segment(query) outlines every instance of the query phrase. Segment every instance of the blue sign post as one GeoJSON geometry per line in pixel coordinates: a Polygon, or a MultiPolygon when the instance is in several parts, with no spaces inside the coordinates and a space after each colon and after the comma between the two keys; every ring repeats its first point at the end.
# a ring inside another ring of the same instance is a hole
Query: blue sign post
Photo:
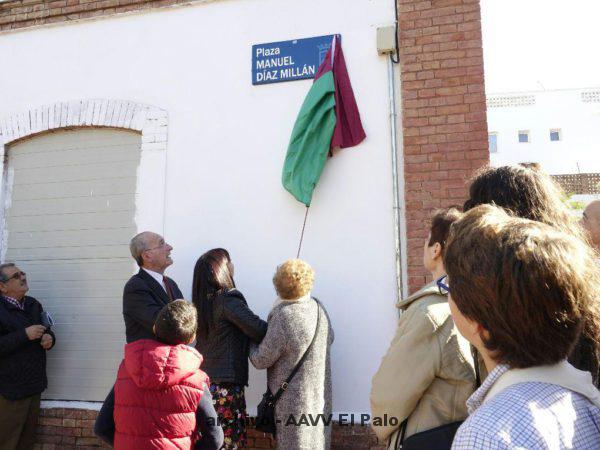
{"type": "MultiPolygon", "coordinates": [[[[324,36],[254,45],[252,47],[252,84],[256,85],[314,78],[318,68],[330,48],[334,35],[324,36]]],[[[341,35],[336,35],[337,39],[341,41],[341,35]]]]}

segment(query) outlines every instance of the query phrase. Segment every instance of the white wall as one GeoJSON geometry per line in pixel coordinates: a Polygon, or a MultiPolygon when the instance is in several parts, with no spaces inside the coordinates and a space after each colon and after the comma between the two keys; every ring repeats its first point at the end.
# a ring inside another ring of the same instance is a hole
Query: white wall
{"type": "MultiPolygon", "coordinates": [[[[514,95],[535,95],[535,105],[525,106],[488,108],[487,114],[489,131],[498,133],[498,152],[490,154],[492,165],[517,164],[521,162],[539,162],[546,172],[553,174],[578,173],[577,162],[581,172],[600,172],[600,102],[583,103],[581,96],[582,92],[600,91],[600,88],[530,92],[521,92],[514,95]],[[530,130],[530,143],[518,143],[518,130],[530,130]],[[556,128],[561,129],[561,141],[550,141],[549,131],[556,128]]],[[[488,94],[488,98],[500,95],[510,96],[510,94],[488,94]]]]}
{"type": "MultiPolygon", "coordinates": [[[[367,412],[370,381],[391,338],[396,320],[394,282],[394,245],[389,146],[386,61],[376,53],[376,26],[393,23],[393,2],[327,0],[315,1],[250,0],[214,2],[160,11],[0,35],[0,117],[48,103],[87,98],[125,99],[157,106],[169,112],[169,130],[166,173],[165,237],[173,246],[175,263],[169,271],[189,297],[194,261],[203,251],[218,246],[228,247],[235,261],[237,283],[257,313],[265,318],[275,297],[270,280],[277,264],[295,255],[305,209],[280,186],[280,173],[292,125],[311,80],[259,86],[251,86],[251,44],[337,33],[341,33],[348,67],[368,138],[358,147],[344,150],[327,163],[309,214],[302,256],[315,267],[317,275],[314,293],[328,307],[337,337],[333,347],[334,407],[336,411],[367,412]]],[[[265,387],[264,376],[253,372],[248,396],[250,413],[265,387]]],[[[120,299],[115,299],[115,308],[121,308],[120,299]]]]}

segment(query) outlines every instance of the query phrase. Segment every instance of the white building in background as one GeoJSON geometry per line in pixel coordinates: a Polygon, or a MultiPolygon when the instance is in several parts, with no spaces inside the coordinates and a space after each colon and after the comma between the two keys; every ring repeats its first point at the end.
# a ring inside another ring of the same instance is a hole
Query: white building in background
{"type": "MultiPolygon", "coordinates": [[[[367,137],[358,147],[341,151],[327,163],[311,205],[301,256],[312,264],[317,274],[314,294],[327,306],[336,335],[332,353],[334,412],[367,412],[371,379],[392,337],[396,326],[395,259],[387,60],[376,52],[376,28],[395,22],[393,2],[306,1],[281,3],[273,0],[250,0],[241,2],[200,2],[166,11],[151,11],[3,34],[0,43],[0,155],[5,159],[3,206],[0,210],[1,257],[16,261],[29,275],[31,291],[55,317],[57,344],[48,359],[50,387],[43,399],[88,401],[87,408],[97,408],[114,382],[124,343],[121,296],[124,283],[137,269],[128,253],[129,238],[145,228],[161,233],[174,248],[174,264],[167,273],[177,281],[185,297],[190,299],[193,265],[202,252],[214,247],[227,247],[235,261],[236,281],[256,313],[266,318],[276,296],[271,281],[276,265],[295,255],[306,208],[281,187],[281,171],[291,130],[312,80],[262,85],[252,85],[252,45],[341,33],[347,63],[367,137]]],[[[252,370],[247,397],[251,415],[266,386],[265,373],[252,370]]]]}
{"type": "Polygon", "coordinates": [[[491,164],[496,166],[526,162],[538,162],[544,170],[551,174],[568,174],[600,172],[600,87],[595,88],[487,94],[487,110],[491,164]]]}

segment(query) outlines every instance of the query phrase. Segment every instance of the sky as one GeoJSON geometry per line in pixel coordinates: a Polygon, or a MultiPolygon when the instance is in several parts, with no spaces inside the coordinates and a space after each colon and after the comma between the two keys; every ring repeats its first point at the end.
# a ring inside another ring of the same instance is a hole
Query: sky
{"type": "Polygon", "coordinates": [[[482,24],[486,90],[487,94],[518,91],[590,87],[600,87],[600,0],[481,0],[482,24]]]}

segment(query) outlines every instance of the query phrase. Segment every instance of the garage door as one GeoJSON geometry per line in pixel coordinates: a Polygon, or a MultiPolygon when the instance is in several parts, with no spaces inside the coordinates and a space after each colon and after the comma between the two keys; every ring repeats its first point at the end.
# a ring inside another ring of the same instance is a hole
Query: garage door
{"type": "Polygon", "coordinates": [[[30,295],[39,299],[54,319],[57,344],[48,354],[48,369],[49,387],[44,396],[48,399],[88,400],[103,400],[113,382],[123,352],[124,332],[121,303],[123,286],[132,273],[133,268],[128,249],[129,239],[137,232],[134,221],[136,186],[136,174],[140,159],[141,136],[137,133],[108,129],[80,129],[54,132],[14,144],[9,148],[5,193],[7,200],[5,227],[7,234],[5,261],[17,263],[28,275],[30,295]]]}

